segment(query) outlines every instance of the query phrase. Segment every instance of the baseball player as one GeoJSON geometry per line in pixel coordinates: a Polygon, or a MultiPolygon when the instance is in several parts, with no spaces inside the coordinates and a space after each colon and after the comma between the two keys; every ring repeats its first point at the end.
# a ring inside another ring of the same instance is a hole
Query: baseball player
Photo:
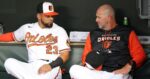
{"type": "Polygon", "coordinates": [[[70,72],[69,70],[72,79],[132,79],[131,73],[137,68],[141,67],[142,64],[146,58],[145,52],[144,51],[135,33],[132,29],[118,25],[115,20],[115,14],[114,10],[111,5],[107,4],[104,4],[97,9],[96,16],[96,21],[98,25],[98,28],[90,32],[88,36],[86,41],[84,50],[82,56],[82,62],[83,66],[78,65],[74,65],[70,68],[70,72]]]}
{"type": "Polygon", "coordinates": [[[15,31],[0,35],[0,41],[6,41],[4,42],[15,41],[25,41],[27,50],[28,50],[28,63],[23,62],[15,59],[13,58],[9,58],[5,61],[4,65],[8,74],[10,74],[14,76],[19,79],[61,79],[61,71],[60,66],[67,61],[67,60],[69,56],[70,47],[68,43],[68,37],[66,32],[64,29],[53,22],[54,18],[53,17],[59,14],[56,12],[54,12],[54,7],[52,3],[48,2],[41,2],[37,7],[37,16],[38,22],[33,23],[29,23],[21,26],[20,28],[15,31]]]}

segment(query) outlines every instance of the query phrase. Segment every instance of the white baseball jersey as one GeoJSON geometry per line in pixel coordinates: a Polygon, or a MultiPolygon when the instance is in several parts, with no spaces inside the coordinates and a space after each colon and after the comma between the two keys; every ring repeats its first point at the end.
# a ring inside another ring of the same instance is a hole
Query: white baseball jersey
{"type": "Polygon", "coordinates": [[[37,22],[36,23],[32,23],[26,24],[22,26],[18,29],[15,31],[14,32],[14,37],[16,41],[21,41],[25,40],[27,49],[28,51],[29,62],[41,59],[44,59],[52,61],[56,59],[60,54],[60,51],[65,49],[69,49],[70,51],[70,48],[68,44],[68,37],[66,31],[61,27],[54,23],[53,22],[53,26],[50,28],[41,28],[37,22]]]}

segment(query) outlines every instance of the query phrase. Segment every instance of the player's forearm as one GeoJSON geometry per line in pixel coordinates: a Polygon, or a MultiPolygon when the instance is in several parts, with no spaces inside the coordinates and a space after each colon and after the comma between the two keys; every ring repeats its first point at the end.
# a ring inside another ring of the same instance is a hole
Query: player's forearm
{"type": "Polygon", "coordinates": [[[8,32],[10,33],[1,34],[0,37],[0,41],[3,42],[7,42],[14,41],[13,32],[8,32]]]}
{"type": "Polygon", "coordinates": [[[69,51],[67,50],[61,51],[62,54],[60,56],[62,59],[64,64],[69,58],[69,51]]]}
{"type": "Polygon", "coordinates": [[[120,69],[114,70],[113,73],[118,74],[129,74],[129,73],[132,69],[132,67],[128,62],[125,66],[120,69]]]}
{"type": "Polygon", "coordinates": [[[69,58],[69,51],[67,50],[63,51],[61,51],[61,55],[54,61],[49,64],[51,67],[52,68],[63,65],[69,58]]]}

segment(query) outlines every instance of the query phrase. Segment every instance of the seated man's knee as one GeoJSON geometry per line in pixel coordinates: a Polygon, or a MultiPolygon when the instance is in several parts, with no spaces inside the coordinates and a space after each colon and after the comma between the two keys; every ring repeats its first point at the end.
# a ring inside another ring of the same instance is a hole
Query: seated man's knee
{"type": "Polygon", "coordinates": [[[9,66],[13,65],[13,61],[16,59],[13,58],[10,58],[6,59],[4,63],[4,67],[7,68],[9,66]]]}
{"type": "Polygon", "coordinates": [[[78,72],[80,66],[78,65],[75,65],[71,66],[71,67],[69,71],[70,74],[78,72]]]}

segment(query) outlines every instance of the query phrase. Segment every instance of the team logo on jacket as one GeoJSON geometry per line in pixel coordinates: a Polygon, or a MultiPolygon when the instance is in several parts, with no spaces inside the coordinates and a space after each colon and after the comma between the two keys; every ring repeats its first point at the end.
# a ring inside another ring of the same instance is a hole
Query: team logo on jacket
{"type": "Polygon", "coordinates": [[[106,49],[110,48],[112,41],[106,41],[102,42],[102,47],[106,49]]]}
{"type": "Polygon", "coordinates": [[[98,37],[97,42],[102,42],[102,47],[105,48],[109,48],[111,45],[113,40],[114,41],[120,41],[120,36],[119,36],[116,34],[103,34],[105,35],[100,35],[102,36],[98,37]]]}

